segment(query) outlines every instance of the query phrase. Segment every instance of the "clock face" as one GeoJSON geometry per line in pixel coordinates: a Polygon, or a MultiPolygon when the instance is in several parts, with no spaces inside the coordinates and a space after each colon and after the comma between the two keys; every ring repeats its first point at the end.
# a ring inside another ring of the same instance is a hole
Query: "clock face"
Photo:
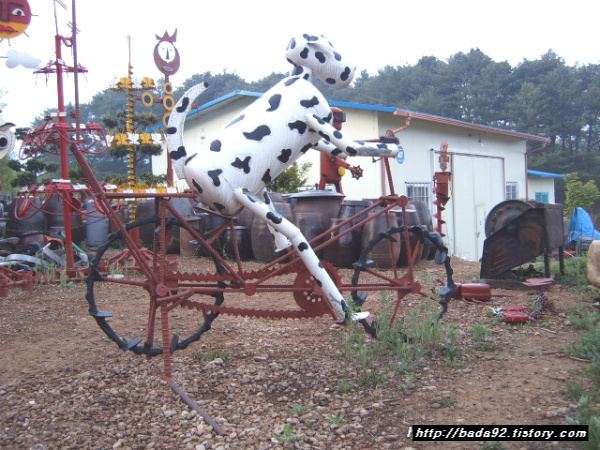
{"type": "Polygon", "coordinates": [[[154,54],[154,60],[159,70],[166,75],[172,75],[179,69],[180,63],[180,59],[178,51],[172,42],[164,40],[160,40],[155,47],[154,54]]]}
{"type": "Polygon", "coordinates": [[[162,60],[168,63],[172,62],[175,59],[177,50],[175,49],[174,45],[170,42],[165,41],[161,41],[158,45],[158,54],[162,60]]]}

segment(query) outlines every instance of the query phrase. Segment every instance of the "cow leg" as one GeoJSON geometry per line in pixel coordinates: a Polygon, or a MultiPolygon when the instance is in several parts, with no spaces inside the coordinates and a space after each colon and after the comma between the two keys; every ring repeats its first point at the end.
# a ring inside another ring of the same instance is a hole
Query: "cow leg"
{"type": "MultiPolygon", "coordinates": [[[[292,245],[288,238],[281,233],[277,231],[274,227],[270,225],[269,221],[267,221],[267,227],[270,233],[273,235],[275,244],[275,251],[279,251],[287,249],[288,247],[292,245]]],[[[273,203],[270,198],[266,189],[263,188],[261,194],[263,198],[265,203],[273,213],[279,214],[276,210],[273,203]]]]}
{"type": "Polygon", "coordinates": [[[263,202],[257,197],[247,191],[238,188],[234,192],[236,199],[255,214],[255,219],[263,220],[277,231],[287,238],[292,244],[307,268],[314,278],[332,307],[338,321],[344,320],[348,311],[347,305],[342,295],[301,232],[294,224],[270,209],[268,205],[263,202]]]}

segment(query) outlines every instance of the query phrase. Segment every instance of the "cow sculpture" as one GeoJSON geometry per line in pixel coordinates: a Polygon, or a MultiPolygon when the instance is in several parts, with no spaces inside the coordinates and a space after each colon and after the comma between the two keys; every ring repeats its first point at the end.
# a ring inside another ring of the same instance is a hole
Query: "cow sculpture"
{"type": "MultiPolygon", "coordinates": [[[[378,155],[394,156],[398,151],[396,144],[378,144],[374,147],[350,140],[332,126],[332,111],[325,98],[311,82],[316,78],[337,89],[345,88],[352,82],[355,71],[354,66],[348,65],[325,37],[305,34],[291,39],[286,50],[286,58],[294,67],[291,75],[278,83],[202,144],[193,153],[186,150],[183,141],[184,122],[194,100],[209,86],[205,83],[197,85],[188,90],[178,102],[169,119],[167,131],[167,145],[177,176],[187,182],[190,188],[196,191],[203,206],[225,216],[235,216],[244,206],[258,218],[266,222],[274,236],[278,251],[292,245],[315,280],[323,296],[330,304],[337,320],[344,320],[348,313],[347,305],[342,295],[301,232],[295,225],[277,213],[267,193],[266,186],[307,151],[313,148],[344,159],[349,155],[378,155]]],[[[367,312],[355,314],[353,319],[358,320],[367,317],[367,312]]]]}

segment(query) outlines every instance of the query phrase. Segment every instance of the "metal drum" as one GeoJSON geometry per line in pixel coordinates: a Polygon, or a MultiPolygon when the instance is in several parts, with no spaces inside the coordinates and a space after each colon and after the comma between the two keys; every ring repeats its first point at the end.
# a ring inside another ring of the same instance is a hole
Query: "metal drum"
{"type": "MultiPolygon", "coordinates": [[[[255,217],[252,224],[251,233],[251,245],[253,254],[256,259],[262,262],[270,262],[278,258],[283,252],[276,252],[274,239],[265,222],[255,217]]],[[[290,204],[286,202],[273,202],[275,208],[277,212],[288,220],[294,222],[294,218],[292,208],[290,204]]]]}
{"type": "Polygon", "coordinates": [[[233,235],[229,227],[225,232],[223,238],[223,255],[228,258],[235,259],[234,239],[237,244],[240,260],[249,260],[253,258],[252,246],[251,244],[249,230],[243,226],[235,226],[233,235]]]}

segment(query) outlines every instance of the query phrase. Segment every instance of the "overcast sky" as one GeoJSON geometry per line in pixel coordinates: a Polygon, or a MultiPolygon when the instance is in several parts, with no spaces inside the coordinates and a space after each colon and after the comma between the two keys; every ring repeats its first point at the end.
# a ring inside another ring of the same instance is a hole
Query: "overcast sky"
{"type": "MultiPolygon", "coordinates": [[[[356,65],[359,73],[364,69],[372,73],[387,65],[413,65],[422,57],[432,55],[443,60],[458,52],[478,48],[497,62],[508,61],[513,67],[525,59],[535,60],[552,48],[569,65],[600,64],[600,47],[598,43],[598,26],[600,3],[596,0],[573,0],[569,2],[553,0],[506,0],[502,2],[475,0],[384,1],[376,0],[356,2],[317,0],[256,0],[252,1],[224,0],[219,1],[187,0],[79,0],[76,5],[79,34],[77,39],[79,63],[89,70],[80,79],[80,102],[85,103],[96,93],[107,88],[113,78],[127,75],[128,57],[127,35],[131,37],[133,76],[162,78],[153,61],[153,49],[157,42],[155,35],[177,30],[177,46],[181,56],[181,68],[170,80],[176,86],[194,73],[227,71],[236,73],[249,82],[275,72],[287,72],[291,66],[285,61],[284,52],[291,35],[304,32],[324,34],[342,54],[356,65]]],[[[45,108],[57,106],[56,76],[34,75],[32,70],[20,66],[9,70],[5,59],[0,58],[0,88],[9,92],[1,100],[7,104],[2,113],[4,120],[26,127],[45,108]]],[[[11,49],[29,54],[41,60],[43,65],[54,59],[54,36],[58,33],[67,37],[72,13],[72,0],[61,0],[69,6],[67,11],[58,6],[55,20],[53,0],[28,0],[34,15],[25,35],[0,42],[0,57],[6,56],[11,49]]],[[[73,75],[65,77],[66,103],[73,101],[73,75]]],[[[63,48],[63,57],[70,64],[72,60],[70,50],[63,48]]]]}

